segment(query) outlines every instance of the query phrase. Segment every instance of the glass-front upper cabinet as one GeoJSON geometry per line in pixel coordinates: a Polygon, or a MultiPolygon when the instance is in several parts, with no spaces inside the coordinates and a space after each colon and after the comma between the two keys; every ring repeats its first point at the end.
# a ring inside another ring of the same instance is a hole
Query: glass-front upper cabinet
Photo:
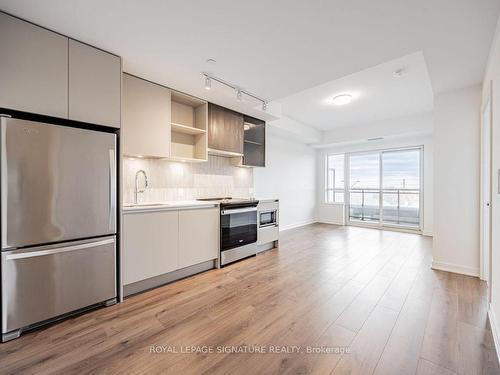
{"type": "Polygon", "coordinates": [[[243,166],[265,167],[265,139],[266,141],[265,121],[260,120],[244,115],[244,154],[242,162],[243,166]]]}

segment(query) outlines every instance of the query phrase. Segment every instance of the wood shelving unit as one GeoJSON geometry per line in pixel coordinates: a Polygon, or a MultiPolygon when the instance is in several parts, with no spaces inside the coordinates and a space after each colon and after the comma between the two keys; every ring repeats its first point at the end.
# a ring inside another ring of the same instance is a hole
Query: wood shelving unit
{"type": "Polygon", "coordinates": [[[208,146],[207,128],[208,122],[208,102],[179,92],[172,91],[171,96],[171,159],[176,160],[194,162],[205,161],[209,158],[207,152],[208,146]]]}
{"type": "Polygon", "coordinates": [[[171,122],[172,131],[180,133],[188,134],[193,135],[203,134],[207,131],[203,129],[195,128],[196,127],[180,124],[175,123],[171,122]]]}

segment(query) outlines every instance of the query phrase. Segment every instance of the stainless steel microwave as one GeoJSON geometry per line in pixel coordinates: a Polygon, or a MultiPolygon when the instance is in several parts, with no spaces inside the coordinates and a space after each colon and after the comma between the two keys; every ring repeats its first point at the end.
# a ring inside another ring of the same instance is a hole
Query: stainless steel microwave
{"type": "Polygon", "coordinates": [[[259,226],[260,228],[264,227],[273,226],[277,225],[277,210],[270,210],[268,211],[263,211],[259,212],[259,226]]]}

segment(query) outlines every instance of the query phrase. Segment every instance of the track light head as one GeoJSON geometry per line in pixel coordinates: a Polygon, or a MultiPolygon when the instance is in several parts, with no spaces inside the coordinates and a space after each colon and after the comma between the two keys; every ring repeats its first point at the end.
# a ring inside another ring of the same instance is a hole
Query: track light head
{"type": "Polygon", "coordinates": [[[207,76],[206,75],[205,82],[205,88],[206,90],[210,90],[211,88],[211,78],[207,76]]]}
{"type": "Polygon", "coordinates": [[[221,85],[236,91],[236,98],[239,102],[243,101],[243,94],[247,98],[253,99],[262,103],[262,110],[266,111],[268,107],[268,101],[265,99],[253,93],[242,88],[238,85],[231,83],[213,75],[210,72],[206,71],[201,73],[205,78],[205,89],[210,90],[212,85],[212,81],[214,81],[221,85]]]}

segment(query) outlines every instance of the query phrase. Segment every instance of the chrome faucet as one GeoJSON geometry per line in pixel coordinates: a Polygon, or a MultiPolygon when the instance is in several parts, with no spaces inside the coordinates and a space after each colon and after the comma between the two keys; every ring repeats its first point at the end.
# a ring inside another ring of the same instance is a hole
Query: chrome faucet
{"type": "Polygon", "coordinates": [[[141,169],[136,172],[135,179],[135,183],[134,200],[134,204],[138,204],[138,193],[143,193],[148,186],[148,180],[147,175],[145,171],[141,169]],[[139,189],[138,178],[141,173],[144,175],[144,180],[145,180],[143,189],[139,189]]]}

